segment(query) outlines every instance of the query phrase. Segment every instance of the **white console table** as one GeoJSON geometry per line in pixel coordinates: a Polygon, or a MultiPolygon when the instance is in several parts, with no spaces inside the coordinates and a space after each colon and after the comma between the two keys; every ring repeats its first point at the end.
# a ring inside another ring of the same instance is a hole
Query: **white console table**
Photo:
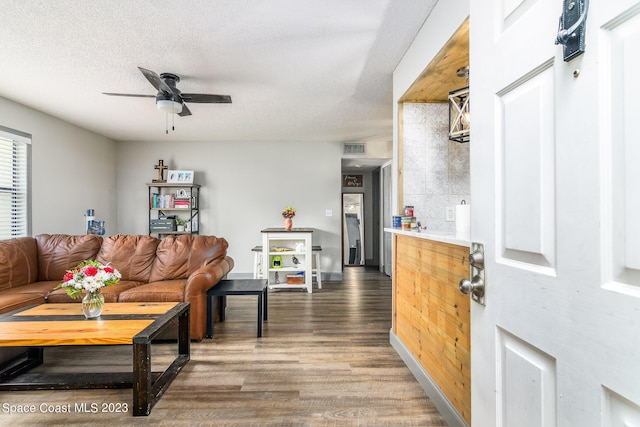
{"type": "Polygon", "coordinates": [[[283,228],[267,228],[262,230],[262,277],[268,280],[269,289],[286,289],[305,288],[308,293],[312,293],[312,238],[313,228],[292,228],[289,232],[283,228]],[[296,274],[304,271],[304,284],[287,284],[287,276],[296,274]],[[281,257],[281,266],[272,268],[272,260],[274,256],[281,257]],[[298,259],[299,264],[293,264],[294,257],[298,259]],[[274,250],[274,247],[285,249],[280,251],[274,250]]]}

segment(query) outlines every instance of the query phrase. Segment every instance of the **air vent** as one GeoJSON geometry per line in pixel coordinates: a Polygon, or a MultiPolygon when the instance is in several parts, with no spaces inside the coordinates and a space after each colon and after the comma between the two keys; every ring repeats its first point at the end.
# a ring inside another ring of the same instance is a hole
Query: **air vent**
{"type": "Polygon", "coordinates": [[[365,153],[365,144],[351,143],[345,143],[343,146],[343,154],[348,155],[364,155],[365,153]]]}

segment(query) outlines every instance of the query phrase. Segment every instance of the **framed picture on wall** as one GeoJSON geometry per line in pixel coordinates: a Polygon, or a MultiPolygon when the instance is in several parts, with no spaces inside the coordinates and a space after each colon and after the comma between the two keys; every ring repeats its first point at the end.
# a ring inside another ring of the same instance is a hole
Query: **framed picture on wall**
{"type": "Polygon", "coordinates": [[[361,175],[343,175],[343,187],[362,187],[363,185],[363,176],[361,175]]]}
{"type": "Polygon", "coordinates": [[[194,171],[190,170],[169,170],[167,176],[167,183],[177,183],[192,184],[194,177],[194,171]]]}

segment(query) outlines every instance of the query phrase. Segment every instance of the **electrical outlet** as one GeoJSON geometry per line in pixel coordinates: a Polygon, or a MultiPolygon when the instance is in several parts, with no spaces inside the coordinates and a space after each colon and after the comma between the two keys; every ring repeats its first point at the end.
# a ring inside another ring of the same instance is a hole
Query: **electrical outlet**
{"type": "Polygon", "coordinates": [[[332,209],[326,209],[325,214],[326,217],[331,217],[333,214],[332,209]]]}
{"type": "Polygon", "coordinates": [[[455,211],[454,207],[446,207],[446,221],[449,222],[455,221],[455,211]]]}

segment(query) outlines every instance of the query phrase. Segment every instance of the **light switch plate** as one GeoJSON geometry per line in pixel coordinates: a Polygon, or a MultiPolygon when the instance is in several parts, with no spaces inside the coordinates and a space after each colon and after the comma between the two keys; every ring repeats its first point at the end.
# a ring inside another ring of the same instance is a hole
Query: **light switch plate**
{"type": "Polygon", "coordinates": [[[449,222],[455,221],[455,211],[454,207],[446,207],[446,221],[449,222]]]}
{"type": "Polygon", "coordinates": [[[327,209],[325,212],[325,216],[327,217],[331,217],[333,215],[332,210],[333,209],[327,209]]]}

